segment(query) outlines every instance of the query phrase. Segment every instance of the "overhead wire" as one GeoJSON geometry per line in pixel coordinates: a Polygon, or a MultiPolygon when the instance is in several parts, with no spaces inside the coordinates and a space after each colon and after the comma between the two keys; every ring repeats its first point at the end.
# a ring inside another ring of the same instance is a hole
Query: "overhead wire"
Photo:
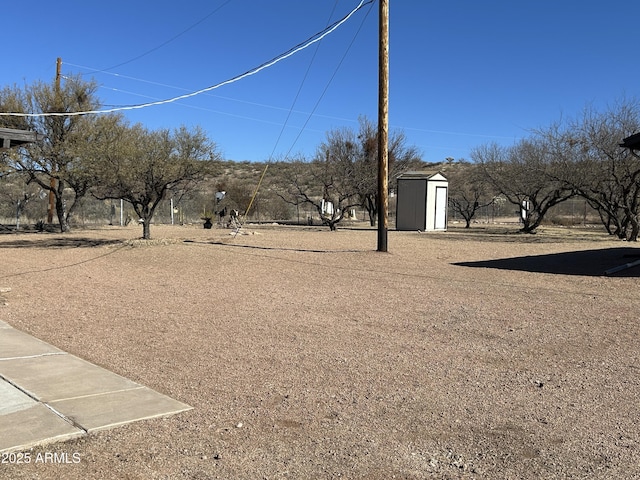
{"type": "MultiPolygon", "coordinates": [[[[447,131],[413,127],[402,125],[389,125],[391,127],[403,130],[446,135],[502,139],[511,139],[514,137],[478,133],[455,131],[447,131]]],[[[283,107],[218,95],[210,95],[211,97],[275,110],[290,111],[290,108],[283,107]]],[[[219,114],[231,116],[274,125],[281,125],[280,122],[267,121],[255,118],[243,116],[217,110],[208,109],[203,107],[180,103],[181,106],[192,108],[219,114]]],[[[162,83],[130,76],[122,75],[111,72],[104,72],[110,75],[131,80],[150,84],[177,90],[190,91],[188,88],[162,83]]],[[[344,122],[357,123],[354,119],[316,113],[314,108],[311,112],[292,109],[290,113],[295,113],[324,118],[344,122]]],[[[111,91],[157,100],[161,99],[151,96],[104,85],[100,85],[100,87],[111,91]]],[[[97,71],[95,68],[66,62],[67,65],[90,70],[97,71]]],[[[429,145],[430,148],[450,148],[448,147],[440,147],[429,145]]],[[[364,17],[363,24],[369,12],[364,17]]],[[[355,40],[359,32],[354,36],[355,40]]],[[[340,68],[340,63],[336,69],[340,68]]]]}
{"type": "MultiPolygon", "coordinates": [[[[351,47],[363,25],[364,21],[371,10],[371,7],[362,22],[353,39],[339,63],[335,71],[314,107],[313,111],[309,115],[307,119],[290,148],[285,156],[286,159],[295,144],[304,130],[315,110],[319,104],[336,74],[339,68],[351,47]]],[[[318,43],[318,47],[311,60],[304,77],[301,85],[295,97],[288,116],[282,128],[275,147],[274,145],[274,151],[290,116],[291,111],[293,108],[301,91],[319,47],[318,43]]],[[[247,208],[244,213],[244,216],[248,215],[251,208],[257,195],[269,165],[268,161],[261,176],[247,208]]],[[[337,0],[331,13],[331,17],[337,6],[337,0]]],[[[272,152],[269,158],[273,157],[273,150],[272,152]]]]}
{"type": "Polygon", "coordinates": [[[156,51],[177,39],[191,30],[202,23],[220,10],[233,0],[227,0],[221,5],[217,8],[181,32],[157,46],[145,52],[126,61],[117,64],[107,68],[100,70],[96,70],[96,73],[108,72],[110,70],[126,65],[142,58],[156,51]]]}
{"type": "Polygon", "coordinates": [[[372,8],[371,6],[369,10],[365,15],[359,27],[337,66],[328,82],[313,108],[292,144],[285,157],[288,157],[297,142],[311,119],[323,98],[341,66],[354,43],[372,8]]]}
{"type": "MultiPolygon", "coordinates": [[[[225,100],[241,103],[254,106],[284,111],[288,111],[291,109],[283,107],[245,100],[221,95],[208,94],[209,97],[225,100]]],[[[120,74],[111,72],[102,72],[117,77],[140,82],[162,87],[189,92],[191,89],[135,77],[120,74]]],[[[120,89],[102,84],[98,87],[135,96],[157,99],[153,97],[147,95],[120,89]]],[[[315,116],[345,122],[353,122],[353,119],[315,113],[315,116]]],[[[98,69],[88,66],[66,62],[66,65],[98,72],[98,69]]],[[[293,109],[291,113],[297,113],[307,115],[311,113],[293,109]]],[[[265,122],[276,124],[280,125],[280,123],[270,122],[265,122]]],[[[114,106],[127,106],[125,105],[111,105],[114,106]]],[[[180,104],[186,107],[187,104],[180,104]]],[[[221,112],[213,111],[216,113],[223,113],[221,112]]]]}
{"type": "MultiPolygon", "coordinates": [[[[312,66],[319,50],[321,44],[320,42],[316,44],[316,48],[314,52],[297,91],[295,95],[279,134],[277,138],[272,151],[269,156],[270,160],[273,156],[283,134],[286,127],[303,88],[312,66]]],[[[338,0],[336,0],[329,16],[329,21],[334,13],[338,3],[338,0]]],[[[329,22],[327,20],[327,25],[329,22]]]]}
{"type": "MultiPolygon", "coordinates": [[[[320,47],[320,42],[318,42],[315,50],[300,84],[287,115],[285,121],[282,125],[281,129],[272,151],[266,164],[263,172],[258,182],[248,205],[244,213],[245,218],[247,216],[255,200],[272,158],[289,120],[294,107],[298,99],[307,78],[320,47]]],[[[332,17],[338,2],[338,0],[336,1],[329,17],[330,20],[332,17]]]]}
{"type": "Polygon", "coordinates": [[[0,112],[0,116],[35,117],[72,116],[76,116],[92,114],[103,114],[140,109],[172,103],[181,100],[197,96],[256,74],[263,70],[272,66],[290,57],[316,43],[332,33],[347,21],[358,11],[365,5],[372,3],[375,0],[361,0],[357,6],[342,18],[285,52],[248,71],[214,85],[195,91],[168,99],[142,104],[125,106],[99,110],[93,110],[70,112],[28,113],[6,112],[0,112]]]}
{"type": "MultiPolygon", "coordinates": [[[[512,139],[512,137],[469,132],[453,131],[447,131],[413,127],[402,125],[391,125],[391,127],[406,130],[427,133],[431,133],[447,135],[475,137],[505,139],[512,139]]],[[[283,107],[218,95],[210,95],[211,97],[276,110],[288,111],[291,109],[283,107]]],[[[117,77],[177,90],[190,91],[188,88],[152,81],[135,77],[122,75],[110,72],[104,72],[117,77]]],[[[315,111],[309,112],[294,109],[290,112],[329,119],[344,122],[350,122],[355,123],[358,121],[351,118],[347,118],[316,113],[315,111]]],[[[270,122],[253,118],[240,116],[228,113],[185,104],[180,105],[226,115],[277,125],[282,125],[278,122],[270,122]]],[[[100,88],[106,89],[135,96],[157,99],[148,95],[124,90],[100,84],[100,88]]],[[[96,71],[93,67],[66,62],[66,65],[96,71]]],[[[365,15],[363,22],[367,19],[365,15]]]]}
{"type": "MultiPolygon", "coordinates": [[[[281,122],[272,121],[226,112],[209,108],[203,107],[199,105],[194,105],[186,103],[176,103],[176,105],[197,110],[213,113],[246,120],[249,120],[266,124],[281,126],[281,122]]],[[[159,98],[148,95],[105,86],[101,86],[100,88],[104,88],[116,92],[145,98],[153,100],[159,100],[159,98]]],[[[322,132],[319,130],[312,130],[318,132],[322,132]]],[[[115,107],[115,105],[106,105],[111,106],[115,107]]]]}

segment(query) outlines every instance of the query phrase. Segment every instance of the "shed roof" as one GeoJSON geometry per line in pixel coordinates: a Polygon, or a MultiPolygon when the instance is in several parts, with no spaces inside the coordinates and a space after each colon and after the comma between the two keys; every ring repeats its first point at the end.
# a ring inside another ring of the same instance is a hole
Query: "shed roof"
{"type": "Polygon", "coordinates": [[[42,139],[42,135],[37,134],[36,132],[6,128],[0,128],[0,150],[7,149],[29,143],[35,142],[42,139]]]}
{"type": "Polygon", "coordinates": [[[419,171],[407,171],[402,174],[397,178],[408,179],[416,179],[439,180],[447,180],[445,176],[439,171],[435,170],[421,170],[419,171]]]}

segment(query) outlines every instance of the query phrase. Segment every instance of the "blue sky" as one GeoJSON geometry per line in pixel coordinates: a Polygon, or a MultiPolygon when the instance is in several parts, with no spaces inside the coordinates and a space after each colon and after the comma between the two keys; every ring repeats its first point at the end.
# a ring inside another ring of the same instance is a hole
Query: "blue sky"
{"type": "MultiPolygon", "coordinates": [[[[639,44],[635,26],[640,15],[640,2],[616,0],[540,0],[532,3],[500,0],[390,0],[390,74],[389,119],[391,130],[404,132],[408,144],[417,147],[425,161],[436,162],[448,157],[469,159],[472,148],[490,142],[508,145],[557,120],[577,116],[588,104],[602,110],[623,97],[638,97],[640,86],[639,44]]],[[[7,46],[0,72],[0,87],[54,80],[56,57],[62,57],[62,75],[82,74],[99,82],[98,94],[105,105],[131,105],[167,99],[215,85],[243,73],[283,53],[350,12],[361,0],[188,0],[176,1],[111,0],[107,2],[33,0],[29,3],[11,2],[3,6],[3,37],[7,46]]],[[[299,155],[311,158],[328,131],[345,127],[357,130],[359,115],[377,122],[378,68],[378,1],[357,11],[345,24],[316,44],[248,78],[179,102],[124,112],[132,123],[140,122],[152,129],[199,125],[204,128],[227,160],[263,161],[299,155]]]]}

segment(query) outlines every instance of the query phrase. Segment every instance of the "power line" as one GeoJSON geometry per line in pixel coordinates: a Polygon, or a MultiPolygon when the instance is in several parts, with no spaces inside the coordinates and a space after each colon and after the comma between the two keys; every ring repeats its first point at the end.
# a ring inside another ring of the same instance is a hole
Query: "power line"
{"type": "MultiPolygon", "coordinates": [[[[114,76],[126,79],[177,90],[189,92],[191,89],[163,83],[120,74],[111,72],[102,72],[114,76]]],[[[284,111],[288,111],[291,109],[283,107],[245,100],[226,96],[209,94],[213,98],[236,102],[254,106],[284,111]]],[[[118,92],[143,97],[157,99],[153,97],[144,94],[128,91],[102,84],[98,87],[118,92]]],[[[313,115],[324,118],[346,122],[356,122],[351,118],[346,118],[314,113],[313,115]]],[[[66,65],[94,71],[99,71],[99,69],[83,65],[74,64],[69,62],[65,62],[66,65]]],[[[311,113],[295,109],[291,112],[301,114],[308,115],[311,113]]],[[[127,106],[125,105],[117,105],[120,106],[127,106]]]]}
{"type": "Polygon", "coordinates": [[[347,48],[341,59],[328,82],[317,101],[312,110],[309,114],[303,126],[294,140],[285,157],[289,157],[288,156],[299,139],[319,105],[336,75],[338,71],[345,59],[349,51],[353,45],[365,21],[371,10],[371,7],[363,19],[360,26],[356,32],[351,42],[347,48]]]}
{"type": "MultiPolygon", "coordinates": [[[[266,120],[222,111],[208,108],[197,105],[193,105],[185,103],[177,103],[175,104],[184,107],[194,109],[232,117],[247,120],[279,126],[283,126],[282,122],[278,122],[266,120]]],[[[137,93],[105,86],[101,86],[100,88],[111,90],[115,92],[141,97],[154,100],[159,100],[159,98],[144,94],[137,93]]],[[[287,110],[283,108],[261,105],[270,108],[277,108],[281,110],[287,110]]],[[[291,128],[303,128],[296,126],[291,126],[291,128]]],[[[294,111],[294,113],[303,113],[308,114],[305,112],[298,112],[294,111]]],[[[319,130],[312,130],[318,132],[322,132],[319,130]]]]}
{"type": "MultiPolygon", "coordinates": [[[[438,130],[400,125],[395,124],[390,126],[396,129],[406,130],[427,133],[460,136],[503,139],[511,139],[514,137],[471,132],[438,130]]],[[[110,75],[126,79],[182,91],[191,91],[188,88],[172,85],[111,72],[103,72],[110,75]]],[[[291,109],[283,107],[218,95],[210,95],[211,97],[245,104],[260,107],[284,111],[288,111],[291,109]]],[[[306,115],[312,115],[318,117],[345,122],[355,123],[358,121],[351,118],[347,118],[330,115],[315,113],[315,109],[311,112],[307,112],[295,109],[290,112],[306,115]]],[[[150,98],[154,98],[147,95],[123,90],[101,84],[101,88],[132,95],[150,98]]],[[[96,71],[100,71],[92,67],[65,62],[66,65],[96,71]]],[[[370,13],[370,9],[366,14],[364,21],[370,13]]],[[[216,113],[225,113],[222,112],[211,110],[216,113]]],[[[354,35],[357,37],[360,30],[354,35]]],[[[447,147],[435,147],[438,148],[449,148],[447,147]]],[[[180,105],[187,106],[185,103],[180,105]]]]}
{"type": "Polygon", "coordinates": [[[131,63],[147,55],[156,51],[180,37],[202,23],[233,0],[227,0],[223,4],[189,27],[168,40],[153,48],[131,59],[101,70],[95,71],[98,73],[106,72],[127,64],[131,63]]]}
{"type": "MultiPolygon", "coordinates": [[[[303,77],[300,85],[290,107],[286,118],[283,124],[279,134],[269,158],[272,158],[279,143],[285,129],[293,112],[293,110],[302,90],[310,71],[312,66],[320,47],[320,43],[318,43],[305,73],[303,77]]],[[[330,20],[334,13],[337,6],[338,0],[336,0],[333,7],[328,20],[330,20]]]]}
{"type": "MultiPolygon", "coordinates": [[[[344,122],[357,123],[353,118],[348,118],[316,113],[317,102],[311,112],[286,108],[262,103],[249,101],[226,96],[216,95],[210,95],[211,97],[269,109],[285,111],[299,114],[307,116],[312,116],[344,122]]],[[[395,124],[391,124],[390,127],[406,131],[413,131],[422,133],[469,137],[475,137],[495,139],[504,139],[508,140],[513,139],[513,136],[508,136],[491,134],[456,131],[439,130],[395,124]]],[[[162,83],[130,76],[123,75],[111,72],[104,72],[110,75],[131,80],[176,90],[191,91],[188,88],[162,83]]],[[[255,121],[277,125],[282,125],[282,122],[271,122],[249,117],[242,116],[229,113],[186,104],[179,104],[182,106],[204,110],[219,114],[228,115],[255,121]]],[[[160,100],[160,98],[121,89],[100,84],[100,88],[130,95],[160,100]]],[[[66,66],[67,65],[94,71],[100,71],[92,67],[65,62],[66,66]]],[[[428,145],[429,148],[447,149],[452,147],[428,145]]],[[[358,30],[348,49],[350,49],[360,30],[358,30]]],[[[339,69],[346,55],[345,53],[336,69],[339,69]]],[[[363,24],[370,12],[370,9],[363,20],[363,24]]],[[[326,88],[323,92],[322,97],[326,92],[326,88]]],[[[335,76],[335,71],[330,82],[335,76]]],[[[62,78],[66,78],[63,74],[62,78]]]]}
{"type": "Polygon", "coordinates": [[[14,112],[4,113],[0,113],[0,116],[35,117],[60,116],[75,116],[91,114],[101,114],[140,109],[160,105],[172,103],[177,101],[196,96],[238,81],[253,75],[282,61],[318,42],[333,32],[353,16],[359,10],[365,5],[372,3],[375,0],[361,0],[359,4],[355,8],[342,18],[289,50],[258,66],[241,74],[219,83],[196,91],[168,99],[159,101],[142,104],[125,106],[108,109],[61,113],[62,112],[40,113],[18,113],[14,112]]]}

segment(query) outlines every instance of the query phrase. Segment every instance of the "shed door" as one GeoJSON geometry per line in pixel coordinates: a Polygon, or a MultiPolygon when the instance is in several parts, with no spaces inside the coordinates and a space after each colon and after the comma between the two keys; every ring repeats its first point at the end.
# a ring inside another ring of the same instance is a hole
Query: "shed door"
{"type": "Polygon", "coordinates": [[[425,230],[426,218],[426,180],[414,179],[398,179],[398,196],[396,210],[396,230],[425,230]]]}
{"type": "Polygon", "coordinates": [[[447,220],[446,216],[447,210],[447,187],[442,187],[438,186],[436,189],[435,216],[435,223],[434,228],[437,230],[445,230],[447,226],[447,220]]]}

